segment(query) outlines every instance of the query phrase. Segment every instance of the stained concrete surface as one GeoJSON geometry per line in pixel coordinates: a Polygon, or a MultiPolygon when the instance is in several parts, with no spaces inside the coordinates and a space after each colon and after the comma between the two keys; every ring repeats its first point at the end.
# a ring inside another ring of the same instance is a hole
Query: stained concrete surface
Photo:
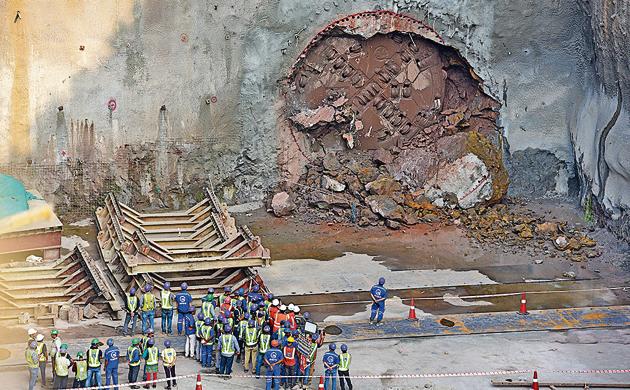
{"type": "MultiPolygon", "coordinates": [[[[630,374],[570,374],[554,373],[549,370],[616,369],[627,369],[630,334],[628,330],[581,330],[557,332],[531,332],[527,333],[455,336],[400,340],[374,340],[349,343],[349,350],[353,355],[351,375],[383,375],[470,372],[482,372],[502,370],[529,370],[538,369],[540,379],[546,381],[595,381],[613,383],[630,382],[630,374]],[[401,360],[406,361],[404,366],[400,365],[401,360]]],[[[354,381],[357,388],[458,390],[463,389],[491,389],[490,378],[506,380],[507,376],[479,377],[378,379],[358,379],[354,381]]],[[[260,389],[264,383],[264,379],[234,378],[229,381],[204,377],[202,386],[214,389],[260,389]]],[[[21,388],[27,381],[28,375],[25,369],[5,370],[0,374],[6,388],[21,388]]],[[[196,374],[200,368],[197,363],[181,357],[176,368],[179,375],[196,374]]],[[[192,389],[195,385],[195,378],[187,378],[178,383],[180,389],[192,389]]],[[[520,379],[531,380],[531,374],[517,374],[509,376],[513,380],[520,379]]],[[[322,375],[322,363],[318,362],[315,374],[322,375]]],[[[126,378],[126,368],[123,363],[119,377],[126,378]]],[[[234,375],[243,374],[243,370],[235,365],[234,375]]],[[[160,370],[159,378],[165,377],[160,370]]]]}

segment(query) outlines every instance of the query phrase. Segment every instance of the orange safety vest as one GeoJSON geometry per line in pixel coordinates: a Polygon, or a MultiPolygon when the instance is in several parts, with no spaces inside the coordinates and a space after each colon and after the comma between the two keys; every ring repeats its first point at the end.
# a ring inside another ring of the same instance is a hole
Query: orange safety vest
{"type": "Polygon", "coordinates": [[[286,346],[283,348],[284,360],[284,365],[287,366],[294,366],[296,363],[295,355],[296,347],[286,346]]]}
{"type": "Polygon", "coordinates": [[[287,320],[287,314],[278,311],[275,316],[274,321],[273,328],[273,332],[277,332],[281,325],[281,322],[287,320]]]}
{"type": "Polygon", "coordinates": [[[297,329],[297,325],[295,319],[295,313],[291,312],[292,313],[288,313],[287,317],[287,321],[289,321],[291,331],[297,329]]]}

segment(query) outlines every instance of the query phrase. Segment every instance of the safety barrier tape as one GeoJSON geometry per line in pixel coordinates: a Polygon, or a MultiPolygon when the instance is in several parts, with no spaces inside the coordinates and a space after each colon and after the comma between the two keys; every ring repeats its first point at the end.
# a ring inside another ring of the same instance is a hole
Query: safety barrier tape
{"type": "MultiPolygon", "coordinates": [[[[527,295],[545,294],[564,293],[590,292],[601,291],[609,291],[630,289],[630,286],[618,286],[616,287],[594,288],[587,289],[557,290],[525,291],[527,295]]],[[[468,299],[475,299],[499,297],[520,296],[523,292],[512,292],[508,293],[485,294],[475,295],[468,295],[458,296],[454,295],[453,298],[468,299]]],[[[298,305],[302,308],[307,307],[352,304],[372,303],[372,300],[362,300],[360,301],[349,301],[321,303],[307,303],[298,305]]],[[[409,301],[413,298],[414,301],[431,300],[444,300],[450,297],[438,296],[433,297],[406,297],[401,299],[404,301],[409,301]]]]}
{"type": "MultiPolygon", "coordinates": [[[[412,374],[369,375],[350,375],[349,378],[354,379],[409,379],[432,378],[470,377],[491,376],[504,376],[508,375],[532,373],[535,369],[528,369],[526,370],[506,370],[490,371],[468,372],[412,374]]],[[[133,386],[141,386],[146,384],[161,383],[168,381],[178,380],[190,378],[196,378],[198,374],[181,375],[170,378],[162,378],[155,380],[121,384],[115,385],[106,385],[83,388],[89,390],[119,388],[123,388],[133,386]]],[[[621,374],[630,373],[630,369],[595,369],[573,370],[550,370],[545,369],[537,370],[539,374],[544,373],[577,374],[621,374]]],[[[202,377],[226,379],[227,378],[256,378],[256,375],[250,374],[234,374],[229,376],[221,374],[203,373],[199,373],[202,377]]],[[[285,376],[279,375],[274,378],[295,378],[297,379],[306,378],[306,376],[285,376]]],[[[322,375],[307,376],[314,380],[322,375]]],[[[262,374],[259,379],[264,379],[266,375],[262,374]]],[[[71,388],[67,388],[66,390],[71,390],[71,388]]]]}

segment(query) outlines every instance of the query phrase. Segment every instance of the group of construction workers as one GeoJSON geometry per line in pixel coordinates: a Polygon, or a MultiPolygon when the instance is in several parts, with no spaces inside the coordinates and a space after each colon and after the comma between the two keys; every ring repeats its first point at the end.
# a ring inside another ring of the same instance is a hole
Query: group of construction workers
{"type": "MultiPolygon", "coordinates": [[[[165,282],[158,298],[153,293],[153,285],[144,285],[142,296],[138,297],[136,289],[132,287],[126,297],[126,314],[122,331],[123,335],[134,334],[137,317],[142,320],[142,338],[133,338],[126,351],[129,383],[137,383],[142,363],[144,388],[156,387],[158,364],[162,362],[166,378],[166,389],[177,387],[175,368],[177,357],[169,339],[163,342],[164,347],[160,352],[155,340],[154,322],[156,309],[161,308],[161,329],[164,334],[173,336],[172,317],[177,312],[177,334],[184,337],[184,356],[199,361],[203,368],[213,369],[226,380],[230,378],[234,361],[243,365],[244,370],[259,379],[264,366],[266,379],[266,389],[306,388],[310,384],[317,360],[317,352],[324,342],[325,332],[312,323],[308,312],[302,313],[298,305],[286,305],[269,293],[262,292],[256,283],[246,292],[242,287],[234,291],[228,286],[217,297],[213,288],[209,288],[201,300],[201,308],[195,308],[187,283],[181,283],[179,293],[172,293],[169,282],[165,282]]],[[[46,383],[46,364],[51,360],[53,371],[53,389],[69,388],[68,376],[71,370],[75,373],[72,387],[102,386],[101,369],[105,370],[105,385],[117,385],[120,351],[112,339],[107,340],[107,349],[101,350],[102,343],[94,338],[88,350],[71,357],[57,330],[51,332],[50,351],[46,346],[43,335],[31,328],[26,353],[26,359],[30,373],[29,390],[33,390],[39,374],[44,387],[46,383]]],[[[332,343],[322,358],[324,373],[324,388],[328,390],[336,389],[338,379],[342,390],[353,390],[349,373],[351,358],[347,345],[342,344],[338,355],[336,345],[332,343]]],[[[378,284],[372,287],[370,294],[373,302],[369,322],[379,324],[382,320],[387,294],[384,278],[380,278],[378,284]]]]}

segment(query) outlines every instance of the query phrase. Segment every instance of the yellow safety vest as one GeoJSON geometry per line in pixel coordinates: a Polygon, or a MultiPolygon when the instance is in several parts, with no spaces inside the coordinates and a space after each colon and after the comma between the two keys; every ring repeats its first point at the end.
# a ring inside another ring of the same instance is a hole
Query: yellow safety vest
{"type": "Polygon", "coordinates": [[[139,353],[139,348],[134,346],[130,346],[127,350],[127,358],[130,363],[128,364],[131,366],[136,366],[140,365],[140,359],[137,359],[139,360],[135,362],[131,362],[131,360],[133,356],[134,351],[138,350],[139,353]]]}
{"type": "Polygon", "coordinates": [[[99,354],[100,350],[91,348],[88,351],[88,365],[90,368],[94,368],[99,367],[100,369],[101,363],[99,359],[99,354]]]}
{"type": "Polygon", "coordinates": [[[151,311],[155,309],[154,295],[153,294],[149,292],[150,293],[145,293],[143,297],[143,302],[142,311],[151,311]]]}
{"type": "Polygon", "coordinates": [[[201,338],[202,336],[202,328],[204,325],[204,321],[202,320],[196,320],[195,323],[195,333],[196,337],[201,338]]]}
{"type": "Polygon", "coordinates": [[[349,353],[341,353],[339,357],[340,357],[340,362],[338,368],[339,371],[348,371],[349,369],[350,364],[351,360],[351,354],[349,353]]]}
{"type": "Polygon", "coordinates": [[[83,360],[77,360],[76,363],[76,374],[75,378],[78,380],[86,380],[87,378],[87,361],[83,360]]]}
{"type": "Polygon", "coordinates": [[[33,369],[34,368],[38,368],[39,364],[36,350],[32,350],[28,347],[25,351],[25,357],[28,367],[33,369]],[[37,355],[34,359],[33,354],[37,355]]]}
{"type": "Polygon", "coordinates": [[[250,328],[248,327],[245,332],[245,342],[248,347],[252,347],[256,345],[257,341],[258,330],[255,328],[250,328]]]}
{"type": "Polygon", "coordinates": [[[65,356],[60,355],[62,354],[57,354],[56,358],[55,359],[55,371],[57,376],[64,377],[68,376],[69,372],[69,368],[70,362],[67,355],[65,356]]]}
{"type": "Polygon", "coordinates": [[[167,348],[162,351],[162,359],[164,363],[165,366],[173,366],[175,362],[176,357],[176,353],[175,349],[171,348],[167,348]]]}
{"type": "Polygon", "coordinates": [[[261,334],[259,341],[259,351],[260,353],[264,353],[268,351],[270,342],[270,335],[268,334],[261,334]]]}
{"type": "Polygon", "coordinates": [[[172,309],[172,305],[170,297],[171,297],[171,292],[169,291],[163,290],[161,293],[161,305],[163,309],[172,309]]]}
{"type": "Polygon", "coordinates": [[[36,351],[40,362],[44,362],[48,359],[47,358],[43,351],[45,346],[44,342],[38,342],[37,345],[36,351]]]}
{"type": "Polygon", "coordinates": [[[204,325],[201,329],[202,338],[205,340],[206,340],[206,345],[212,345],[213,343],[213,339],[211,336],[212,326],[208,325],[204,325]]]}
{"type": "Polygon", "coordinates": [[[138,306],[138,298],[135,296],[128,296],[127,299],[127,307],[130,312],[135,312],[138,306]]]}
{"type": "Polygon", "coordinates": [[[147,365],[157,365],[158,363],[158,358],[159,352],[157,347],[154,346],[152,347],[147,348],[148,356],[146,362],[147,365]]]}
{"type": "Polygon", "coordinates": [[[232,354],[235,352],[232,343],[232,338],[235,337],[231,334],[223,334],[221,337],[222,344],[221,353],[226,354],[232,354]]]}
{"type": "Polygon", "coordinates": [[[213,318],[213,312],[212,314],[213,305],[211,301],[204,301],[202,304],[202,312],[204,316],[204,318],[211,317],[209,318],[213,318]]]}

